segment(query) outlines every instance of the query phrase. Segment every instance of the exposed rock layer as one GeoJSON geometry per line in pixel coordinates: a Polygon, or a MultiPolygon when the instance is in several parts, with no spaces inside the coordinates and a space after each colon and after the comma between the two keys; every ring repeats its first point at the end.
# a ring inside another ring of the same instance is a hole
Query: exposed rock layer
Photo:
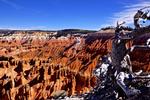
{"type": "MultiPolygon", "coordinates": [[[[80,43],[77,42],[77,38],[73,37],[57,39],[29,39],[25,40],[19,39],[15,39],[10,41],[6,40],[0,40],[0,56],[1,54],[0,61],[0,99],[6,100],[11,98],[12,100],[19,99],[28,99],[32,100],[37,99],[46,99],[56,95],[64,93],[67,95],[83,94],[81,93],[89,92],[91,88],[95,86],[96,82],[96,78],[94,77],[92,73],[98,62],[100,57],[107,54],[111,52],[111,45],[113,34],[109,34],[105,35],[96,33],[99,34],[95,36],[95,34],[91,35],[86,38],[80,38],[80,43]]],[[[141,51],[137,50],[131,53],[131,57],[133,64],[133,68],[135,71],[141,69],[145,71],[150,71],[150,51],[141,51]]],[[[139,39],[132,41],[128,44],[128,48],[133,44],[140,44],[146,42],[145,40],[150,37],[150,33],[148,35],[140,37],[139,39]]]]}

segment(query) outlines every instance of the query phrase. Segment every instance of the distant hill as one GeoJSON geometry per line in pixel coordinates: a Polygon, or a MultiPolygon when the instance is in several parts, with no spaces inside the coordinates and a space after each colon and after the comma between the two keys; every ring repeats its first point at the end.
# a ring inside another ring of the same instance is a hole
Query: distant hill
{"type": "Polygon", "coordinates": [[[14,30],[4,29],[0,29],[0,33],[6,33],[13,32],[11,33],[16,32],[57,32],[54,30],[14,30]]]}
{"type": "Polygon", "coordinates": [[[65,29],[63,30],[59,30],[57,35],[58,37],[61,36],[67,36],[67,34],[85,34],[93,32],[91,33],[96,32],[98,31],[93,30],[89,30],[75,29],[65,29]]]}
{"type": "MultiPolygon", "coordinates": [[[[132,31],[134,29],[131,27],[125,26],[121,26],[121,27],[123,30],[132,31]]],[[[108,27],[101,28],[100,30],[110,30],[111,28],[111,30],[116,28],[112,26],[108,26],[108,27]]]]}

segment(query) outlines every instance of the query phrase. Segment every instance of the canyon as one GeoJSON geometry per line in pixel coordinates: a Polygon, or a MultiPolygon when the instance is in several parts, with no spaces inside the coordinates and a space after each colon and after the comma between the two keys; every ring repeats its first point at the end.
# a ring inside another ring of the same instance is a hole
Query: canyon
{"type": "MultiPolygon", "coordinates": [[[[23,99],[27,100],[50,99],[59,95],[68,95],[66,96],[78,95],[90,92],[96,85],[97,80],[93,73],[93,71],[97,65],[97,64],[101,62],[100,58],[103,56],[111,53],[112,42],[114,35],[114,30],[109,31],[95,32],[84,34],[68,34],[65,36],[57,36],[57,32],[44,32],[40,31],[40,32],[35,31],[31,32],[16,31],[5,36],[4,35],[0,36],[0,100],[10,100],[23,99]]],[[[133,71],[137,71],[142,70],[145,72],[150,72],[150,50],[134,50],[130,55],[133,67],[133,71]]],[[[133,45],[137,44],[141,45],[146,43],[146,40],[150,38],[150,33],[146,33],[148,34],[143,35],[136,39],[128,42],[127,47],[131,47],[133,45]]]]}

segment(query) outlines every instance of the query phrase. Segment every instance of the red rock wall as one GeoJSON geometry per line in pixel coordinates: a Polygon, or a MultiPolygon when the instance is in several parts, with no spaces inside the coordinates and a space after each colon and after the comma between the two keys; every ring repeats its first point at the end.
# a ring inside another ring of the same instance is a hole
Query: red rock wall
{"type": "MultiPolygon", "coordinates": [[[[97,37],[91,36],[85,39],[83,37],[79,46],[75,48],[75,44],[76,39],[72,37],[72,38],[60,40],[61,39],[53,39],[44,41],[36,40],[32,41],[31,44],[28,43],[21,45],[20,40],[16,41],[12,41],[10,45],[8,42],[0,43],[1,48],[0,52],[5,52],[0,54],[5,57],[0,58],[0,97],[2,100],[6,100],[10,98],[13,100],[18,99],[28,98],[29,100],[40,99],[45,99],[50,98],[55,95],[60,93],[63,89],[67,95],[71,95],[88,92],[91,88],[95,86],[96,82],[96,78],[94,77],[92,73],[98,62],[100,57],[109,53],[111,50],[112,35],[101,37],[97,37]],[[7,44],[10,47],[6,47],[7,44]]],[[[142,51],[135,51],[131,56],[134,68],[134,70],[141,69],[141,68],[146,71],[150,71],[150,52],[143,53],[142,51]],[[142,64],[145,67],[141,67],[142,64]]],[[[129,43],[129,47],[130,46],[138,41],[129,43]]]]}

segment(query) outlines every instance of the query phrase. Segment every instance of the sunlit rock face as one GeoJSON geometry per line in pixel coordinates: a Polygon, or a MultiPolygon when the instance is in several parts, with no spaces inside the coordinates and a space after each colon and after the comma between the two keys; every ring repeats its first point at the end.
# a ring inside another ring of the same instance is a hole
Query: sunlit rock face
{"type": "MultiPolygon", "coordinates": [[[[113,37],[112,33],[107,34],[95,33],[91,34],[86,37],[78,36],[78,38],[73,36],[54,38],[56,37],[51,37],[46,33],[40,33],[36,32],[28,35],[27,33],[17,32],[17,34],[11,35],[14,37],[9,36],[5,37],[5,36],[1,37],[0,42],[0,99],[6,100],[11,98],[12,100],[21,99],[28,99],[32,100],[37,99],[47,99],[60,94],[63,93],[66,95],[73,95],[85,93],[90,91],[94,87],[96,83],[96,79],[94,75],[93,76],[93,71],[98,63],[100,63],[100,57],[107,54],[111,52],[111,46],[113,37]]],[[[134,70],[142,69],[146,71],[150,71],[150,52],[134,51],[131,56],[133,62],[134,70]]],[[[133,44],[144,42],[139,40],[132,42],[128,43],[129,48],[133,44]]],[[[140,37],[143,39],[144,37],[140,37]]]]}

